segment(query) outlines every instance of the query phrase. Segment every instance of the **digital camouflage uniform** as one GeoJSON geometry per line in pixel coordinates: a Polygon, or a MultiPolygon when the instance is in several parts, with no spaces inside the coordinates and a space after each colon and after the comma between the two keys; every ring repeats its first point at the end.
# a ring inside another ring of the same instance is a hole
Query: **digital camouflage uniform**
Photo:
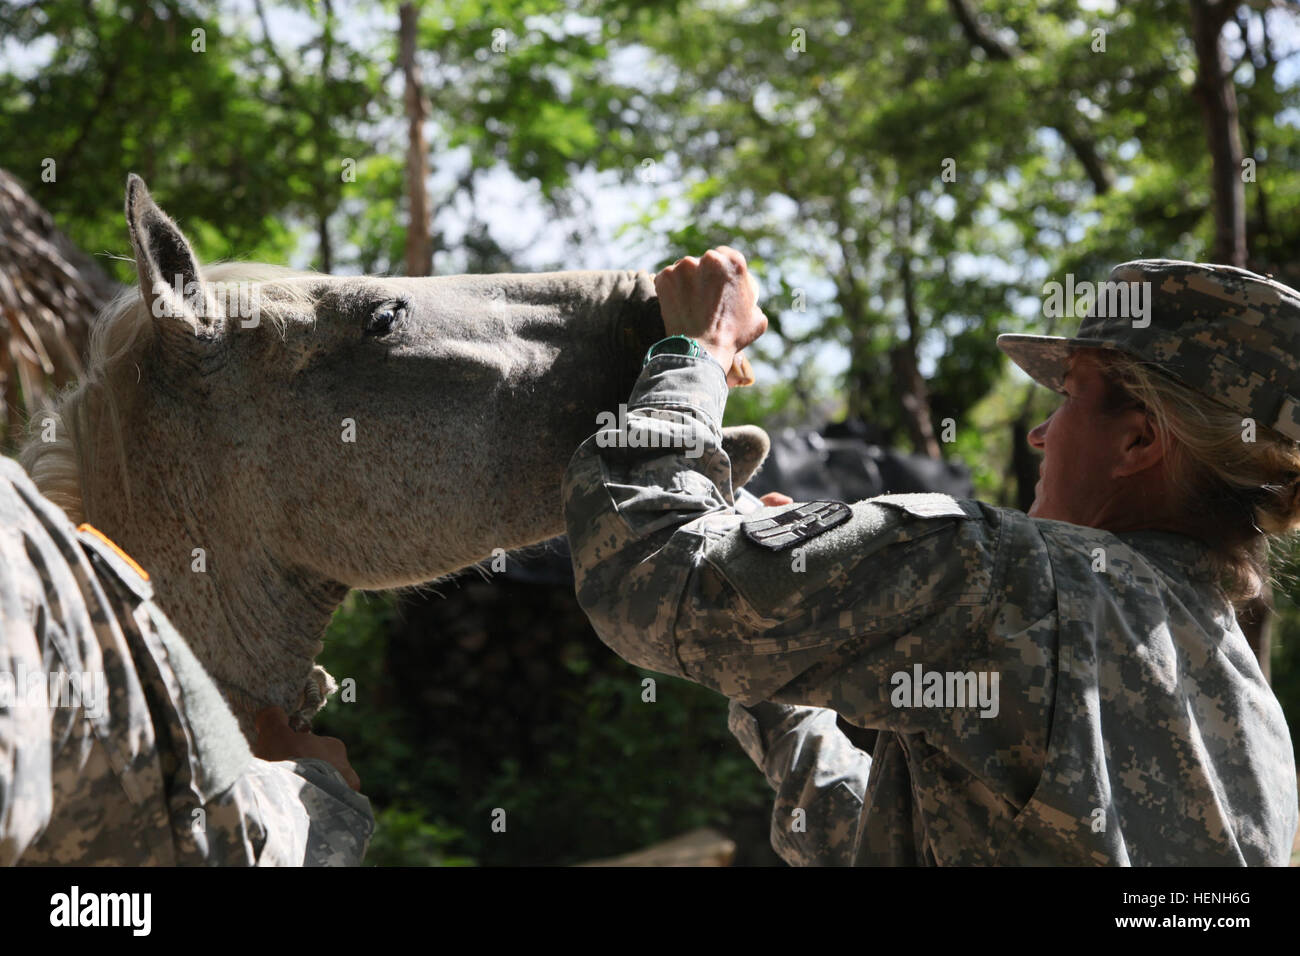
{"type": "Polygon", "coordinates": [[[0,682],[0,864],[192,865],[359,865],[375,825],[369,801],[349,788],[338,771],[322,760],[269,762],[253,758],[234,718],[205,671],[153,601],[151,586],[122,554],[91,531],[74,529],[62,511],[42,497],[16,462],[0,458],[0,682]],[[50,696],[49,674],[72,675],[92,692],[50,696]],[[97,698],[83,674],[100,675],[107,699],[97,698]]]}
{"type": "MultiPolygon", "coordinates": [[[[628,402],[627,429],[597,432],[573,456],[563,486],[578,598],[603,641],[634,665],[691,679],[732,698],[731,729],[777,791],[772,845],[793,864],[876,864],[1285,865],[1298,824],[1296,770],[1284,715],[1216,582],[1207,550],[1191,537],[1151,530],[1117,534],[936,494],[890,495],[853,503],[848,521],[816,533],[789,551],[762,546],[748,536],[798,504],[737,515],[719,429],[727,391],[723,370],[709,358],[659,354],[648,362],[628,402]],[[920,665],[922,671],[999,677],[996,717],[973,706],[897,706],[894,689],[920,665]],[[853,726],[881,730],[871,757],[852,746],[834,722],[836,712],[853,726]]],[[[1158,351],[1170,353],[1169,330],[1207,310],[1243,316],[1238,332],[1253,328],[1247,353],[1270,340],[1260,326],[1284,318],[1300,331],[1300,303],[1292,290],[1259,279],[1232,309],[1196,265],[1156,263],[1136,270],[1174,296],[1157,294],[1157,315],[1145,331],[1158,351]]],[[[1286,399],[1264,393],[1262,372],[1254,390],[1231,392],[1230,405],[1257,410],[1260,422],[1284,429],[1286,399]]],[[[1039,346],[1037,375],[1066,354],[1066,339],[1039,346]]],[[[1293,368],[1272,378],[1288,396],[1299,378],[1293,368]]],[[[1300,344],[1280,335],[1271,340],[1300,357],[1300,344]]],[[[1193,356],[1210,346],[1201,327],[1193,356]]]]}

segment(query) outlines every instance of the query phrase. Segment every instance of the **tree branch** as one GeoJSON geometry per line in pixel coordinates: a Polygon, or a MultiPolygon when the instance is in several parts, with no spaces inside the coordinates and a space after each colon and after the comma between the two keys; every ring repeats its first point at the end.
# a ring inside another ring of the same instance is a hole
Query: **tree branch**
{"type": "Polygon", "coordinates": [[[975,13],[967,0],[949,0],[949,5],[963,32],[971,43],[985,52],[992,60],[1009,61],[1020,55],[1020,51],[1013,46],[1004,45],[999,39],[985,29],[978,21],[975,13]]]}
{"type": "MultiPolygon", "coordinates": [[[[1072,121],[1045,124],[1058,133],[1082,165],[1086,175],[1098,196],[1105,195],[1113,188],[1113,175],[1100,155],[1092,138],[1080,130],[1072,121]]],[[[1018,47],[1004,44],[977,21],[976,15],[968,0],[949,0],[949,5],[968,40],[995,61],[1011,61],[1023,54],[1018,47]]]]}

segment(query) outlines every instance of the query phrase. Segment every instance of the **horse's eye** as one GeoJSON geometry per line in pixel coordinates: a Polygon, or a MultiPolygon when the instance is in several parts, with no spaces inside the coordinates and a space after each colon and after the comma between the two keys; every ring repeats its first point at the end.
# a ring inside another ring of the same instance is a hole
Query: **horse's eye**
{"type": "Polygon", "coordinates": [[[407,309],[405,304],[400,302],[386,302],[376,307],[367,320],[364,331],[365,336],[381,337],[391,331],[395,324],[405,317],[407,309]]]}

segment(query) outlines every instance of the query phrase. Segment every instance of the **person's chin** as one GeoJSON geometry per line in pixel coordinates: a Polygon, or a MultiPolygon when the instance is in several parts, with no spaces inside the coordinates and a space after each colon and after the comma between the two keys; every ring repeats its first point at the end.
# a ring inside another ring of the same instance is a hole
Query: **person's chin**
{"type": "Polygon", "coordinates": [[[1031,517],[1045,519],[1049,519],[1053,518],[1052,509],[1049,503],[1045,503],[1041,497],[1036,496],[1026,514],[1031,517]]]}

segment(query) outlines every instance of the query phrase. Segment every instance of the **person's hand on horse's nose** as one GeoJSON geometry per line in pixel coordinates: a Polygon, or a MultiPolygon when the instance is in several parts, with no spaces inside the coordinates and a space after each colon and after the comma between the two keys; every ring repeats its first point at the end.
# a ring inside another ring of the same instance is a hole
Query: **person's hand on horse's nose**
{"type": "Polygon", "coordinates": [[[303,758],[315,758],[324,760],[338,770],[351,788],[360,792],[360,779],[348,761],[345,744],[337,738],[323,737],[306,732],[295,732],[289,726],[287,714],[280,707],[269,707],[255,714],[255,724],[258,735],[256,743],[252,749],[255,756],[268,761],[289,760],[303,758]]]}
{"type": "Polygon", "coordinates": [[[658,273],[655,282],[667,335],[679,334],[694,338],[727,370],[729,385],[747,384],[748,368],[739,353],[767,330],[768,320],[757,304],[758,286],[741,253],[729,247],[722,246],[708,251],[701,258],[687,257],[658,273]]]}

